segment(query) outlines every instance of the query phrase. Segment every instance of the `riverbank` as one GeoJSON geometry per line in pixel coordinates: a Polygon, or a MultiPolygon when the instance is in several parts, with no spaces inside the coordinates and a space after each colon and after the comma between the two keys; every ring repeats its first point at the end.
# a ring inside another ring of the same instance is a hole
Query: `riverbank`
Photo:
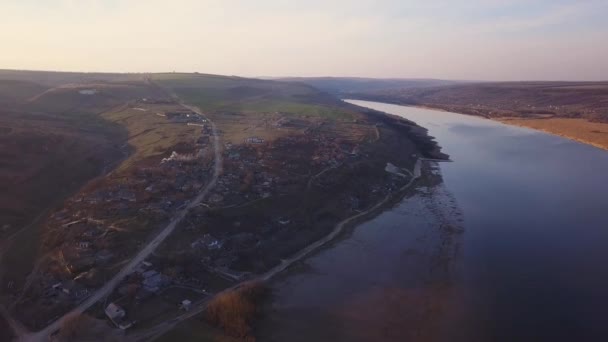
{"type": "MultiPolygon", "coordinates": [[[[607,174],[598,171],[607,168],[608,155],[602,150],[559,137],[476,117],[447,112],[353,100],[355,104],[403,116],[429,129],[429,134],[435,137],[454,162],[441,165],[441,173],[447,187],[456,200],[464,215],[466,230],[463,243],[461,273],[451,278],[456,290],[451,299],[462,313],[444,330],[449,337],[437,341],[482,341],[503,340],[532,341],[601,340],[607,333],[606,318],[598,315],[606,304],[602,297],[608,283],[608,272],[597,268],[606,258],[605,202],[601,199],[606,194],[607,174]]],[[[310,287],[312,282],[321,283],[327,288],[339,288],[341,293],[353,293],[352,287],[361,282],[349,273],[346,286],[337,286],[326,281],[324,270],[312,266],[305,279],[291,279],[282,298],[290,301],[280,313],[293,313],[307,306],[288,298],[301,297],[300,292],[291,291],[291,287],[310,287]]],[[[400,267],[394,274],[384,273],[392,279],[409,276],[408,263],[419,265],[418,255],[401,248],[403,259],[384,257],[375,265],[396,264],[400,267]]],[[[368,257],[370,253],[367,236],[355,238],[352,244],[368,257]]],[[[419,306],[402,306],[393,301],[393,308],[404,307],[402,318],[410,317],[409,311],[419,306]]],[[[370,236],[375,237],[376,231],[388,225],[385,220],[370,228],[370,236]]],[[[358,262],[356,253],[351,253],[350,260],[363,273],[367,272],[358,262]]],[[[351,304],[364,295],[356,293],[342,302],[351,304]]],[[[395,288],[408,291],[416,287],[396,282],[395,288]]],[[[397,216],[395,225],[412,223],[397,216]]],[[[328,256],[326,262],[335,268],[335,259],[328,256]]],[[[432,339],[413,338],[409,341],[428,341],[432,339]]],[[[337,310],[324,310],[332,315],[337,310]]],[[[285,324],[289,324],[289,317],[284,317],[285,324]]]]}
{"type": "Polygon", "coordinates": [[[272,281],[273,300],[267,303],[263,316],[257,324],[257,337],[264,341],[375,341],[432,340],[441,333],[441,323],[449,316],[450,279],[456,268],[462,233],[459,222],[457,206],[441,184],[425,181],[425,176],[430,175],[440,178],[436,164],[425,163],[422,176],[406,197],[375,217],[348,230],[328,248],[323,248],[272,281]]]}
{"type": "Polygon", "coordinates": [[[506,124],[533,129],[558,136],[589,145],[608,151],[608,124],[602,123],[590,122],[585,119],[569,118],[557,118],[527,119],[506,117],[504,118],[492,118],[492,120],[498,121],[506,124]]]}
{"type": "MultiPolygon", "coordinates": [[[[602,122],[597,118],[573,113],[560,113],[539,109],[522,111],[506,109],[502,107],[483,106],[468,104],[460,104],[432,103],[390,96],[356,95],[350,94],[348,97],[365,101],[376,101],[384,103],[418,108],[481,117],[511,125],[533,129],[565,138],[602,149],[608,151],[608,123],[602,122]]],[[[476,103],[472,99],[469,103],[476,103]]]]}
{"type": "MultiPolygon", "coordinates": [[[[256,281],[269,282],[278,276],[285,274],[297,264],[307,259],[347,238],[359,224],[370,220],[395,205],[411,192],[415,183],[420,180],[425,183],[434,183],[430,180],[434,174],[426,166],[423,173],[423,157],[416,161],[412,170],[403,169],[410,177],[406,184],[396,191],[389,194],[370,208],[347,218],[337,223],[332,231],[324,237],[305,247],[288,259],[284,259],[281,263],[264,273],[258,275],[246,282],[256,281]]],[[[198,325],[192,325],[189,319],[206,310],[208,303],[219,295],[225,294],[239,289],[243,283],[239,283],[200,303],[198,307],[191,310],[187,315],[173,320],[153,329],[149,332],[140,333],[133,339],[138,340],[157,338],[162,341],[170,341],[176,338],[186,341],[191,339],[184,339],[185,336],[191,337],[194,342],[196,336],[221,336],[228,339],[221,332],[206,324],[198,325]]]]}
{"type": "Polygon", "coordinates": [[[491,117],[480,114],[474,111],[453,109],[447,109],[441,106],[423,105],[411,105],[411,107],[444,112],[450,112],[467,115],[480,117],[510,125],[527,128],[562,137],[570,140],[589,145],[608,151],[608,123],[593,122],[580,118],[571,118],[539,117],[530,118],[514,117],[507,116],[491,117]]]}

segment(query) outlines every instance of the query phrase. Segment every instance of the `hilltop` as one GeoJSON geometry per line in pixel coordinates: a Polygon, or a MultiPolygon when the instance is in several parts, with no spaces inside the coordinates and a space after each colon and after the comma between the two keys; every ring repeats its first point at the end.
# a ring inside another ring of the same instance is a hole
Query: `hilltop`
{"type": "Polygon", "coordinates": [[[399,78],[382,79],[353,77],[290,77],[277,79],[282,81],[297,82],[308,84],[323,91],[333,94],[343,96],[360,92],[379,91],[397,89],[420,88],[433,87],[457,84],[465,83],[465,81],[460,81],[433,79],[399,78]]]}

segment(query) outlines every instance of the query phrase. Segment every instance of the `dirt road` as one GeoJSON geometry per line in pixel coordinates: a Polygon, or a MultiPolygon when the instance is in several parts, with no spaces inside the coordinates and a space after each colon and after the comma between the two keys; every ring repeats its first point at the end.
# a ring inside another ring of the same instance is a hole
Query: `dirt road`
{"type": "MultiPolygon", "coordinates": [[[[200,193],[184,208],[175,214],[168,225],[127,263],[116,275],[84,301],[72,310],[61,317],[39,332],[27,334],[22,334],[18,337],[20,341],[43,341],[48,340],[49,335],[58,330],[67,319],[73,315],[81,314],[96,303],[112,293],[115,287],[129,274],[133,272],[138,265],[153,253],[156,249],[175,229],[186,216],[191,209],[200,204],[203,200],[214,187],[222,170],[222,158],[220,146],[220,139],[216,125],[208,119],[212,129],[214,154],[214,165],[212,177],[200,193]]],[[[184,107],[202,116],[204,116],[198,108],[183,104],[174,94],[171,95],[184,107]]]]}

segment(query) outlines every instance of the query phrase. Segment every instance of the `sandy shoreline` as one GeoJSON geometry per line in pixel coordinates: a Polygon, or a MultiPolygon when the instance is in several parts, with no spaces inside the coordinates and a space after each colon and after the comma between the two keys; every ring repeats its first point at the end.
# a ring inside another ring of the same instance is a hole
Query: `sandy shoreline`
{"type": "MultiPolygon", "coordinates": [[[[591,122],[585,119],[575,118],[529,118],[507,117],[491,118],[459,112],[454,113],[480,117],[514,126],[532,129],[595,147],[604,150],[608,150],[608,123],[601,123],[591,122]]],[[[425,105],[412,106],[412,107],[445,112],[451,112],[442,108],[437,108],[425,105]]]]}
{"type": "Polygon", "coordinates": [[[608,124],[590,122],[584,119],[558,119],[554,118],[548,119],[530,119],[508,118],[491,119],[505,124],[537,130],[546,133],[562,137],[567,139],[596,147],[604,150],[608,150],[608,124]],[[583,137],[584,133],[577,133],[579,128],[588,128],[587,133],[591,135],[602,135],[595,139],[591,139],[583,137]],[[565,127],[564,123],[568,123],[571,127],[565,127]]]}

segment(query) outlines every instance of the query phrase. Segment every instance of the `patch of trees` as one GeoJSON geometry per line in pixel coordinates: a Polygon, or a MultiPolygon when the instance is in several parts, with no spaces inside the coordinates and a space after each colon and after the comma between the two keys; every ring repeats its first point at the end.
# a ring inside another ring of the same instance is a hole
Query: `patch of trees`
{"type": "Polygon", "coordinates": [[[213,325],[223,330],[225,334],[248,342],[252,342],[256,341],[253,330],[253,323],[255,319],[261,312],[260,302],[270,293],[268,288],[263,282],[250,282],[244,284],[236,290],[218,295],[209,305],[205,314],[205,319],[213,325]]]}

